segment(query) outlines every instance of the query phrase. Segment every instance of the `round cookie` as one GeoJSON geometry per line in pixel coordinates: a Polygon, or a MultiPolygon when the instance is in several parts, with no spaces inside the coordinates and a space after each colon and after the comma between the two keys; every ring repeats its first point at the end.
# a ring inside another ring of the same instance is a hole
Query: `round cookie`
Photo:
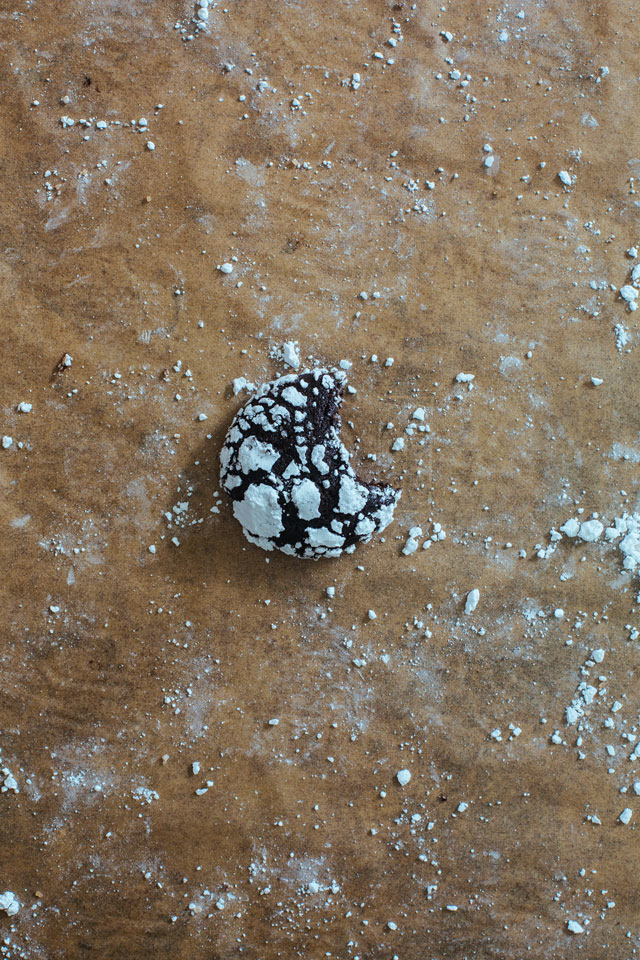
{"type": "Polygon", "coordinates": [[[221,485],[233,500],[233,511],[249,541],[269,551],[278,549],[287,554],[307,558],[336,557],[353,551],[357,543],[369,541],[374,533],[383,531],[393,519],[393,512],[401,494],[390,486],[378,483],[368,484],[359,480],[350,464],[349,454],[340,438],[341,421],[339,411],[346,382],[345,373],[335,369],[319,368],[285,376],[263,385],[237,413],[229,429],[221,453],[221,485]]]}

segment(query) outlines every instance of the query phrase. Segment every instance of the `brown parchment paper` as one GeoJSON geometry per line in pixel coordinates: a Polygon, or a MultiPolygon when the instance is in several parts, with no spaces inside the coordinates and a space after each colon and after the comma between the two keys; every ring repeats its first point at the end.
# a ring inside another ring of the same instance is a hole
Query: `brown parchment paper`
{"type": "Polygon", "coordinates": [[[234,0],[209,6],[208,30],[194,29],[195,6],[185,2],[1,0],[0,7],[1,324],[3,345],[0,433],[13,441],[0,451],[2,607],[0,749],[20,791],[0,794],[0,886],[20,902],[18,914],[0,913],[1,955],[13,958],[279,959],[635,958],[640,934],[638,761],[630,759],[639,732],[637,580],[615,542],[550,541],[565,520],[600,514],[605,525],[638,508],[638,324],[617,291],[629,281],[639,234],[638,5],[545,2],[491,7],[476,3],[234,0]],[[230,388],[236,376],[257,384],[284,371],[277,351],[297,340],[305,364],[352,362],[343,434],[363,477],[387,479],[404,490],[394,524],[380,540],[336,562],[304,563],[247,544],[218,485],[218,452],[241,399],[230,388]],[[413,526],[424,531],[413,556],[401,551],[413,526]],[[419,406],[431,431],[405,432],[419,406]],[[566,708],[578,697],[580,725],[566,725],[566,708]],[[465,599],[477,587],[479,606],[466,616],[465,599]],[[395,778],[402,768],[413,774],[403,789],[395,778]],[[580,682],[596,691],[586,706],[580,682]]]}

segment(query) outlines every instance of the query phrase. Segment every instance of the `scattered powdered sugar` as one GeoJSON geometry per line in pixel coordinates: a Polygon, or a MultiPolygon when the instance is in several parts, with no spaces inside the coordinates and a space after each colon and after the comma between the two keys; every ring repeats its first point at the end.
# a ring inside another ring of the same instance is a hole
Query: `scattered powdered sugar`
{"type": "Polygon", "coordinates": [[[145,804],[151,804],[155,800],[159,800],[159,795],[156,791],[145,786],[141,785],[133,789],[131,792],[133,798],[145,804]]]}
{"type": "Polygon", "coordinates": [[[320,488],[311,480],[307,478],[302,480],[294,480],[291,495],[293,501],[298,511],[299,516],[304,520],[311,520],[320,518],[321,514],[320,508],[321,498],[320,488]]]}
{"type": "Polygon", "coordinates": [[[538,558],[545,559],[553,553],[562,539],[563,534],[570,539],[577,539],[587,543],[598,543],[604,535],[604,543],[608,545],[615,543],[623,557],[623,568],[633,573],[640,567],[640,513],[625,513],[615,518],[607,528],[597,517],[581,522],[574,518],[569,518],[559,527],[559,531],[552,530],[550,534],[551,544],[546,548],[540,548],[537,553],[538,558]]]}
{"type": "Polygon", "coordinates": [[[565,713],[566,723],[569,725],[575,725],[584,714],[586,707],[590,706],[594,699],[597,693],[597,688],[585,681],[581,681],[578,686],[576,693],[571,703],[566,708],[565,713]]]}
{"type": "Polygon", "coordinates": [[[618,352],[622,353],[631,341],[631,336],[627,327],[619,321],[614,328],[616,347],[618,352]]]}
{"type": "Polygon", "coordinates": [[[621,287],[619,292],[622,299],[626,301],[630,305],[632,301],[636,300],[640,294],[640,292],[636,288],[631,285],[625,285],[621,287]]]}

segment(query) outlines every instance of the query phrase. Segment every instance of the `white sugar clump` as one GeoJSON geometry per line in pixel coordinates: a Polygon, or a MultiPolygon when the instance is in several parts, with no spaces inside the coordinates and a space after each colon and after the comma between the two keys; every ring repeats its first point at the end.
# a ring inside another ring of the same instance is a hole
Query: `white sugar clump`
{"type": "Polygon", "coordinates": [[[571,702],[565,709],[565,721],[567,725],[571,726],[575,725],[585,712],[585,708],[591,705],[597,693],[597,689],[592,685],[585,681],[581,681],[571,702]]]}
{"type": "Polygon", "coordinates": [[[255,537],[264,538],[270,538],[278,536],[284,528],[282,521],[282,512],[276,490],[267,484],[251,484],[248,488],[242,501],[236,501],[233,506],[234,515],[246,530],[255,537]]]}
{"type": "Polygon", "coordinates": [[[307,535],[309,544],[312,547],[341,548],[344,544],[344,538],[340,535],[333,533],[327,528],[310,528],[307,535]]]}
{"type": "Polygon", "coordinates": [[[359,483],[352,477],[348,475],[343,475],[340,482],[338,508],[340,512],[348,514],[355,514],[362,510],[367,501],[368,495],[367,489],[364,485],[359,483]]]}
{"type": "Polygon", "coordinates": [[[321,444],[316,444],[311,451],[311,461],[313,465],[318,471],[322,475],[329,473],[329,468],[324,459],[326,452],[326,447],[321,444]]]}
{"type": "Polygon", "coordinates": [[[282,392],[283,399],[294,406],[301,407],[301,408],[306,406],[306,396],[298,390],[293,385],[284,389],[282,392]]]}
{"type": "Polygon", "coordinates": [[[256,389],[255,384],[249,381],[244,377],[238,377],[233,379],[232,383],[232,387],[234,395],[237,396],[242,390],[253,391],[256,389]]]}
{"type": "Polygon", "coordinates": [[[590,520],[580,524],[578,535],[579,538],[587,542],[596,542],[603,532],[605,526],[597,519],[590,520]]]}
{"type": "Polygon", "coordinates": [[[621,287],[619,292],[621,297],[626,301],[629,302],[636,300],[640,295],[640,291],[633,286],[629,285],[625,285],[621,287]]]}
{"type": "Polygon", "coordinates": [[[562,533],[571,538],[575,538],[577,536],[580,529],[580,524],[578,520],[574,519],[569,519],[559,528],[562,533]]]}
{"type": "Polygon", "coordinates": [[[20,792],[18,784],[10,769],[7,767],[3,767],[0,771],[0,792],[4,793],[11,791],[18,794],[20,792]]]}
{"type": "Polygon", "coordinates": [[[253,436],[249,436],[244,440],[239,449],[238,454],[238,461],[243,472],[247,473],[253,470],[261,470],[269,471],[280,457],[280,454],[269,444],[259,441],[253,436]]]}
{"type": "Polygon", "coordinates": [[[309,479],[303,479],[292,486],[291,497],[298,511],[300,518],[304,520],[311,520],[321,517],[320,509],[321,495],[319,489],[313,481],[309,479]]]}
{"type": "Polygon", "coordinates": [[[13,916],[19,912],[20,905],[12,891],[7,891],[0,895],[0,910],[4,910],[8,916],[13,916]]]}
{"type": "Polygon", "coordinates": [[[411,772],[407,769],[402,769],[397,772],[396,777],[397,781],[401,787],[405,786],[410,782],[411,778],[411,772]]]}
{"type": "Polygon", "coordinates": [[[300,357],[298,344],[293,341],[288,341],[283,344],[282,349],[284,364],[295,370],[298,370],[300,366],[300,357]]]}
{"type": "Polygon", "coordinates": [[[467,595],[465,605],[465,614],[469,615],[475,610],[478,604],[480,597],[480,593],[478,589],[474,587],[467,595]]]}
{"type": "Polygon", "coordinates": [[[623,567],[628,570],[635,571],[640,564],[640,513],[630,515],[626,514],[621,518],[616,518],[616,527],[626,534],[617,546],[624,556],[623,567]]]}
{"type": "Polygon", "coordinates": [[[402,550],[403,555],[411,555],[417,551],[419,545],[418,538],[423,536],[423,532],[422,528],[418,526],[410,528],[407,540],[402,550]]]}

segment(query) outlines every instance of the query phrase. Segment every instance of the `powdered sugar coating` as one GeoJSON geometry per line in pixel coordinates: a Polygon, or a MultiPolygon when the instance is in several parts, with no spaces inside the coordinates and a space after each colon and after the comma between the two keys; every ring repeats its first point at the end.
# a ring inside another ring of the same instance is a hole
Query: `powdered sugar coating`
{"type": "Polygon", "coordinates": [[[340,438],[341,420],[338,412],[346,382],[346,375],[341,370],[321,368],[284,376],[262,386],[236,415],[227,434],[221,453],[221,485],[233,500],[233,510],[248,540],[266,550],[278,549],[287,554],[307,558],[336,557],[353,551],[358,542],[366,542],[391,523],[400,492],[387,485],[365,483],[358,479],[350,463],[349,455],[340,438]]]}

